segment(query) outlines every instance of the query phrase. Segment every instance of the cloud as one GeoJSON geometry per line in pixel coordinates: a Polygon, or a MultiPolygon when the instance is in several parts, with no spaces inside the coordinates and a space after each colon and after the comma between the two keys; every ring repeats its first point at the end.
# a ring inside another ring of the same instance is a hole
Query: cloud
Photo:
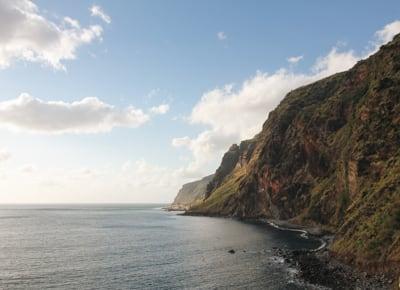
{"type": "Polygon", "coordinates": [[[154,89],[152,89],[146,96],[146,98],[151,99],[155,97],[159,94],[161,90],[158,88],[154,89]]]}
{"type": "Polygon", "coordinates": [[[343,51],[334,46],[328,54],[317,59],[308,73],[294,73],[290,69],[282,68],[271,74],[263,72],[258,72],[253,76],[246,80],[238,87],[231,84],[205,92],[198,103],[194,106],[188,119],[191,124],[206,126],[205,130],[192,139],[187,136],[173,139],[171,144],[176,147],[184,147],[192,153],[192,159],[188,165],[181,169],[182,172],[200,177],[214,170],[223,154],[231,144],[250,138],[260,131],[263,123],[267,118],[269,112],[275,108],[287,93],[296,88],[313,82],[335,73],[349,69],[359,60],[368,56],[377,50],[379,46],[390,40],[395,34],[400,32],[399,20],[387,25],[381,30],[376,33],[373,47],[358,55],[353,50],[343,51]]]}
{"type": "Polygon", "coordinates": [[[294,56],[287,58],[287,61],[292,64],[296,64],[297,63],[303,59],[303,55],[299,55],[301,56],[294,56]]]}
{"type": "Polygon", "coordinates": [[[91,177],[96,175],[96,171],[93,170],[89,168],[82,168],[77,171],[77,174],[82,177],[91,177]]]}
{"type": "Polygon", "coordinates": [[[39,63],[50,66],[56,69],[66,69],[62,61],[75,59],[77,50],[81,45],[90,43],[97,39],[101,39],[102,31],[102,27],[97,25],[92,25],[84,28],[80,28],[79,22],[69,17],[65,17],[63,23],[57,24],[47,19],[41,14],[39,9],[32,1],[26,0],[2,0],[0,3],[0,69],[8,68],[15,61],[20,60],[39,63]]]}
{"type": "Polygon", "coordinates": [[[217,38],[222,41],[227,39],[227,36],[225,32],[221,31],[217,33],[217,38]]]}
{"type": "Polygon", "coordinates": [[[348,51],[340,52],[337,47],[334,47],[326,56],[318,58],[312,68],[313,74],[308,76],[318,79],[331,75],[338,72],[344,71],[349,69],[359,60],[367,56],[365,55],[358,55],[352,50],[348,51]]]}
{"type": "Polygon", "coordinates": [[[388,24],[382,29],[376,32],[375,34],[376,40],[375,39],[376,48],[377,50],[379,46],[390,41],[394,36],[400,32],[400,20],[395,21],[388,24]]]}
{"type": "Polygon", "coordinates": [[[151,118],[141,110],[131,106],[121,109],[115,107],[102,101],[95,97],[91,97],[85,98],[79,101],[68,103],[61,101],[44,101],[25,93],[14,99],[8,101],[0,102],[0,126],[12,129],[26,131],[48,133],[92,133],[105,132],[109,131],[115,127],[126,127],[135,128],[147,122],[151,118]]]}
{"type": "Polygon", "coordinates": [[[169,111],[170,107],[168,104],[160,104],[162,105],[152,107],[150,108],[150,112],[154,114],[165,114],[169,111]]]}
{"type": "Polygon", "coordinates": [[[210,162],[215,166],[216,162],[232,143],[236,143],[244,139],[250,138],[260,131],[262,122],[263,124],[269,111],[276,107],[284,95],[292,89],[312,81],[313,78],[302,74],[294,74],[286,70],[282,69],[273,74],[263,73],[259,72],[254,76],[245,81],[238,89],[231,85],[212,90],[203,94],[200,101],[194,107],[189,118],[189,122],[193,124],[205,125],[207,129],[202,132],[194,138],[185,137],[173,139],[172,144],[176,147],[185,147],[190,150],[193,156],[193,161],[182,171],[191,176],[206,174],[209,166],[210,162]]]}
{"type": "Polygon", "coordinates": [[[175,138],[171,141],[172,146],[177,147],[188,147],[190,146],[192,141],[190,137],[186,136],[185,137],[175,138]]]}
{"type": "Polygon", "coordinates": [[[69,25],[74,28],[79,29],[80,29],[80,24],[78,20],[73,19],[69,17],[64,17],[64,20],[65,24],[69,25]]]}
{"type": "Polygon", "coordinates": [[[178,169],[179,175],[185,178],[199,178],[210,173],[216,168],[217,157],[222,155],[233,142],[231,140],[241,140],[240,133],[238,132],[229,132],[229,129],[227,130],[213,128],[213,129],[203,131],[196,138],[190,138],[187,136],[179,138],[174,138],[172,141],[172,145],[177,148],[181,147],[186,148],[192,153],[193,158],[187,166],[178,169]],[[210,164],[213,166],[210,168],[210,164]]]}
{"type": "Polygon", "coordinates": [[[133,163],[125,163],[123,167],[124,172],[127,179],[128,179],[131,186],[143,189],[144,188],[152,188],[159,189],[165,187],[169,187],[172,185],[177,185],[177,175],[175,171],[168,169],[170,168],[163,167],[149,163],[143,159],[140,159],[133,163]]]}
{"type": "Polygon", "coordinates": [[[112,23],[111,22],[111,17],[105,13],[101,7],[97,5],[93,5],[90,9],[91,15],[92,16],[98,17],[102,19],[102,20],[108,24],[112,23]]]}
{"type": "Polygon", "coordinates": [[[0,192],[8,192],[0,196],[0,203],[35,203],[86,202],[116,203],[121,202],[141,202],[145,203],[154,202],[171,202],[182,184],[188,181],[180,176],[177,170],[150,163],[143,159],[134,161],[128,161],[123,166],[117,167],[109,166],[73,168],[57,167],[42,167],[38,168],[34,165],[30,164],[11,166],[0,172],[0,192]]]}
{"type": "Polygon", "coordinates": [[[11,158],[11,153],[6,149],[0,149],[0,163],[4,162],[5,161],[6,161],[11,158]]]}
{"type": "Polygon", "coordinates": [[[25,164],[27,165],[23,165],[20,169],[21,172],[23,173],[30,174],[35,172],[36,171],[36,167],[34,165],[30,164],[25,164]]]}

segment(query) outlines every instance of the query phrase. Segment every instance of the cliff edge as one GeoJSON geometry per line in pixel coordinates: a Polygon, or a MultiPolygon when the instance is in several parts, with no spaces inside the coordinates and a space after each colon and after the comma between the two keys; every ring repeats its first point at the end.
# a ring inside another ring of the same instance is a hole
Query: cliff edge
{"type": "Polygon", "coordinates": [[[208,183],[211,181],[214,175],[210,175],[199,180],[185,184],[182,187],[179,191],[173,202],[167,209],[173,211],[181,211],[188,210],[192,206],[199,202],[200,202],[204,199],[208,183]]]}
{"type": "Polygon", "coordinates": [[[335,233],[335,238],[330,248],[331,253],[342,260],[367,268],[399,272],[400,258],[400,34],[369,58],[357,63],[353,68],[292,91],[283,100],[275,110],[270,113],[259,134],[252,139],[232,146],[223,158],[221,165],[207,187],[204,199],[190,208],[187,214],[197,214],[251,218],[261,217],[288,221],[304,225],[319,226],[328,231],[335,233]]]}

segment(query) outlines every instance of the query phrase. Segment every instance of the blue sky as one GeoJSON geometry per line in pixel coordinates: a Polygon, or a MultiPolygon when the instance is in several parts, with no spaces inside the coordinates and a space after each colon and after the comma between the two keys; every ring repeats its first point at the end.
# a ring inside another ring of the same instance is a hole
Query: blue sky
{"type": "MultiPolygon", "coordinates": [[[[101,33],[93,32],[91,41],[77,42],[73,51],[74,59],[58,58],[63,70],[42,59],[33,61],[20,54],[1,56],[10,63],[0,69],[1,102],[16,100],[22,92],[44,102],[78,102],[87,97],[93,97],[122,111],[133,105],[150,119],[138,125],[113,125],[106,129],[89,133],[76,128],[76,132],[43,129],[43,123],[37,127],[21,125],[20,120],[0,119],[0,171],[4,181],[0,202],[168,202],[182,183],[214,171],[221,156],[231,143],[250,137],[257,131],[269,112],[282,98],[287,90],[350,67],[356,61],[374,51],[377,45],[385,42],[383,35],[393,35],[399,27],[397,21],[400,10],[399,1],[351,1],[100,1],[34,1],[35,8],[28,11],[66,31],[65,16],[80,22],[76,32],[94,26],[101,27],[101,33]],[[94,4],[112,19],[109,23],[89,11],[94,4]],[[136,178],[133,185],[115,189],[115,184],[130,181],[130,171],[136,178]],[[168,104],[168,112],[152,114],[150,108],[168,104]],[[297,62],[289,63],[287,58],[301,56],[297,62]],[[82,172],[88,180],[73,179],[82,172]],[[163,181],[155,187],[154,180],[147,175],[163,181]],[[385,31],[379,38],[376,31],[385,31]],[[129,172],[122,177],[120,171],[129,172]],[[385,25],[395,23],[385,30],[385,25]],[[153,184],[147,188],[146,181],[153,184]],[[53,187],[45,188],[49,182],[53,187]]],[[[45,106],[37,111],[17,106],[17,110],[29,110],[37,121],[39,113],[50,124],[56,116],[47,113],[45,106]]],[[[13,1],[1,0],[0,10],[31,2],[27,0],[13,1]]],[[[38,38],[24,42],[16,39],[12,47],[37,41],[44,46],[41,32],[36,32],[38,38]]],[[[0,29],[0,50],[10,44],[0,29]]],[[[52,45],[43,48],[53,56],[52,45]]],[[[13,110],[10,119],[17,113],[13,110]]]]}

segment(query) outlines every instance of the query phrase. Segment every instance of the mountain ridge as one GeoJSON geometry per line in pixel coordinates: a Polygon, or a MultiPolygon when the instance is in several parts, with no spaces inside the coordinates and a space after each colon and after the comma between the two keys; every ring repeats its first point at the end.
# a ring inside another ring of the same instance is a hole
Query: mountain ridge
{"type": "Polygon", "coordinates": [[[381,47],[379,51],[367,58],[358,62],[353,68],[291,91],[269,115],[260,132],[253,138],[232,146],[222,159],[221,164],[208,186],[204,200],[189,208],[187,213],[245,218],[272,218],[310,226],[319,226],[325,230],[335,233],[335,238],[329,249],[331,254],[346,262],[370,269],[379,269],[399,272],[400,268],[400,74],[400,35],[396,35],[391,42],[381,47]]]}

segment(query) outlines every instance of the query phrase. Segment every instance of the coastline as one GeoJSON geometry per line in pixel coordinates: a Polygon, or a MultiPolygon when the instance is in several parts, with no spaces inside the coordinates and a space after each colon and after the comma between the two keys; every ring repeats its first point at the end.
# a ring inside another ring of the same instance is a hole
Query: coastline
{"type": "Polygon", "coordinates": [[[330,289],[395,289],[395,280],[391,277],[379,274],[373,275],[356,269],[339,261],[332,257],[328,249],[326,248],[318,251],[296,250],[294,251],[278,250],[278,255],[280,255],[288,265],[295,267],[298,271],[298,278],[311,284],[326,287],[330,289]]]}
{"type": "Polygon", "coordinates": [[[298,277],[304,281],[312,284],[330,288],[331,289],[395,289],[395,278],[378,274],[372,275],[343,263],[334,258],[329,251],[329,246],[333,240],[334,236],[318,227],[309,227],[291,223],[284,220],[272,220],[264,219],[264,222],[278,229],[283,230],[299,232],[301,237],[318,239],[322,244],[317,248],[305,250],[290,250],[278,249],[277,254],[282,257],[287,264],[298,269],[298,277]]]}
{"type": "Polygon", "coordinates": [[[286,220],[281,220],[261,218],[240,218],[229,216],[213,215],[209,215],[197,212],[196,213],[186,211],[178,214],[185,216],[198,216],[228,218],[232,218],[244,221],[252,221],[268,225],[280,230],[299,232],[302,238],[310,238],[319,240],[321,244],[318,248],[308,250],[302,249],[297,250],[277,249],[276,254],[284,259],[285,263],[292,267],[296,268],[298,271],[297,277],[306,282],[315,285],[326,287],[330,289],[395,289],[396,282],[394,278],[383,274],[375,274],[373,275],[337,260],[330,252],[329,247],[335,235],[317,226],[313,227],[294,224],[286,220]]]}
{"type": "Polygon", "coordinates": [[[318,248],[309,250],[307,251],[313,252],[317,252],[322,250],[326,248],[333,238],[333,235],[329,235],[319,227],[307,227],[294,224],[288,222],[283,220],[273,220],[266,219],[265,222],[271,226],[278,229],[288,231],[299,232],[302,238],[307,238],[311,237],[311,238],[319,240],[321,244],[318,248]]]}

